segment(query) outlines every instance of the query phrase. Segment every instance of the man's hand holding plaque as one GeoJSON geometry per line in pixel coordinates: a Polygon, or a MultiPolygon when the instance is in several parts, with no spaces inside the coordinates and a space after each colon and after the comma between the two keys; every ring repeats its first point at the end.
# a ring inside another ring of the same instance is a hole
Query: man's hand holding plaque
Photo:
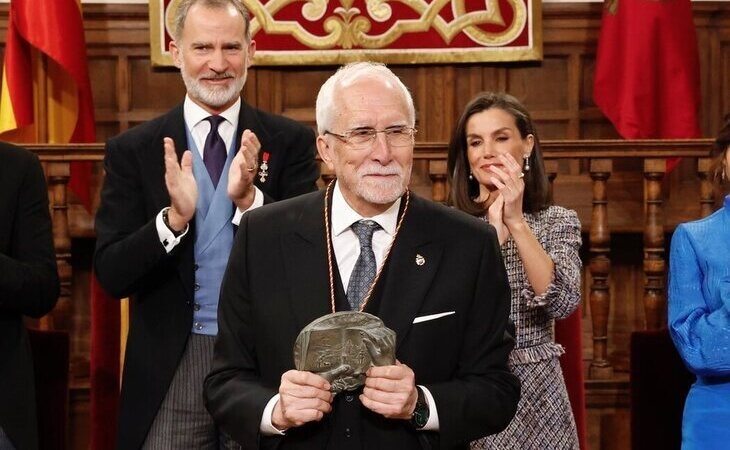
{"type": "Polygon", "coordinates": [[[294,359],[297,370],[312,372],[329,381],[331,392],[352,391],[365,384],[366,373],[373,366],[387,366],[395,364],[395,332],[387,328],[378,317],[362,312],[347,311],[329,314],[313,321],[300,332],[294,347],[294,359]]]}
{"type": "Polygon", "coordinates": [[[313,421],[319,421],[327,413],[331,411],[331,405],[334,395],[330,390],[330,383],[319,375],[304,371],[290,370],[282,375],[279,391],[280,397],[272,412],[272,425],[281,431],[293,427],[297,427],[313,421]]]}
{"type": "Polygon", "coordinates": [[[416,404],[418,396],[415,380],[415,374],[408,366],[397,361],[395,365],[381,366],[374,366],[369,369],[366,374],[365,386],[359,400],[366,408],[387,418],[396,419],[410,419],[416,404]]]}
{"type": "Polygon", "coordinates": [[[395,333],[385,333],[375,339],[368,337],[362,339],[371,357],[373,364],[367,371],[363,392],[360,396],[361,403],[369,409],[388,418],[410,419],[413,410],[417,399],[417,392],[415,384],[415,373],[407,366],[397,361],[393,365],[391,354],[386,350],[394,347],[395,333]]]}

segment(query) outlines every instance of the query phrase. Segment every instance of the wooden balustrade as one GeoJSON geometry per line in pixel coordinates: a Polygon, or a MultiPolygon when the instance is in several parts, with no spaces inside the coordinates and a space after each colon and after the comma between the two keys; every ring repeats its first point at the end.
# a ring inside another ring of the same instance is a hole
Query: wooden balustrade
{"type": "Polygon", "coordinates": [[[645,279],[644,302],[646,325],[649,330],[656,330],[662,328],[666,322],[665,267],[664,250],[664,228],[662,184],[666,169],[666,159],[644,159],[645,192],[645,218],[644,241],[644,267],[645,279]]]}
{"type": "MultiPolygon", "coordinates": [[[[609,184],[618,161],[629,159],[643,161],[642,176],[644,183],[644,220],[637,230],[643,230],[643,255],[645,328],[656,329],[666,326],[665,265],[664,235],[665,231],[664,204],[665,158],[698,158],[697,171],[700,186],[698,204],[702,216],[712,212],[715,199],[708,172],[709,162],[707,157],[710,139],[671,141],[546,141],[542,146],[551,190],[561,191],[558,176],[561,160],[584,160],[588,169],[584,175],[592,191],[590,202],[586,207],[590,214],[582,216],[584,230],[588,233],[588,268],[591,278],[588,301],[593,332],[593,352],[589,368],[589,378],[598,380],[611,379],[614,370],[609,359],[609,324],[611,297],[609,282],[612,264],[610,259],[612,230],[609,225],[609,184]]],[[[65,328],[70,326],[69,307],[72,274],[71,255],[71,238],[66,190],[69,177],[69,164],[74,161],[100,161],[103,156],[103,144],[82,145],[28,145],[30,149],[38,154],[46,169],[53,222],[53,233],[62,285],[61,299],[55,311],[41,322],[41,326],[49,328],[65,328]]],[[[425,179],[430,180],[431,196],[435,201],[446,202],[448,193],[445,143],[418,143],[414,154],[415,164],[425,168],[425,179]]],[[[327,183],[335,176],[322,164],[322,182],[327,183]]]]}
{"type": "Polygon", "coordinates": [[[608,323],[610,303],[610,297],[608,280],[611,264],[609,256],[610,250],[610,232],[608,218],[607,182],[612,172],[612,160],[595,158],[590,161],[590,176],[593,184],[592,211],[589,238],[589,248],[590,254],[589,269],[592,279],[590,290],[590,304],[593,329],[593,358],[589,367],[589,377],[595,379],[608,379],[612,377],[613,371],[608,359],[608,323]]]}
{"type": "Polygon", "coordinates": [[[47,179],[47,186],[50,210],[53,226],[53,239],[61,288],[57,304],[53,311],[39,320],[38,325],[40,329],[55,329],[70,330],[72,326],[71,294],[73,273],[71,247],[71,236],[69,222],[67,188],[70,176],[70,163],[75,162],[92,162],[101,161],[103,157],[103,144],[82,144],[66,145],[44,144],[30,144],[25,147],[36,153],[43,164],[47,179]]]}

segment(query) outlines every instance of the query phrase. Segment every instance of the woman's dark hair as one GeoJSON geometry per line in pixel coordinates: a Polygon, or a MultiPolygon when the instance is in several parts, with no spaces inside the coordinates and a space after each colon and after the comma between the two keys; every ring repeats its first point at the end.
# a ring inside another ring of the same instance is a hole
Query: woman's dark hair
{"type": "Polygon", "coordinates": [[[534,146],[529,159],[530,170],[526,172],[524,177],[525,187],[523,198],[523,211],[529,213],[535,213],[551,205],[552,201],[549,197],[548,180],[545,171],[538,135],[528,111],[515,97],[505,93],[484,92],[479,94],[467,105],[454,130],[448,149],[447,174],[450,185],[450,203],[457,208],[475,216],[484,214],[485,209],[484,205],[474,201],[479,196],[479,186],[476,179],[469,180],[470,168],[467,155],[466,124],[472,115],[494,108],[498,108],[510,114],[515,120],[516,126],[523,140],[532,133],[534,140],[534,146]]]}
{"type": "Polygon", "coordinates": [[[730,143],[730,113],[724,117],[724,124],[716,138],[710,153],[712,159],[709,171],[710,177],[717,187],[725,191],[727,187],[730,187],[730,168],[726,167],[725,160],[730,143]]]}

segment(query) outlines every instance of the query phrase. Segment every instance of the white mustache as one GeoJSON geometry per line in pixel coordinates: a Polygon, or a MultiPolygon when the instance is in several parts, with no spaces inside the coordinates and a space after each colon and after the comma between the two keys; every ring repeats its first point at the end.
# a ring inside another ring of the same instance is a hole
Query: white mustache
{"type": "Polygon", "coordinates": [[[205,76],[201,76],[199,79],[204,80],[218,80],[229,79],[234,78],[234,75],[229,73],[223,73],[219,74],[215,73],[210,75],[205,76]]]}
{"type": "Polygon", "coordinates": [[[402,175],[403,171],[401,167],[395,164],[387,166],[383,166],[376,164],[365,167],[361,167],[358,171],[360,176],[375,175],[385,176],[386,175],[402,175]]]}

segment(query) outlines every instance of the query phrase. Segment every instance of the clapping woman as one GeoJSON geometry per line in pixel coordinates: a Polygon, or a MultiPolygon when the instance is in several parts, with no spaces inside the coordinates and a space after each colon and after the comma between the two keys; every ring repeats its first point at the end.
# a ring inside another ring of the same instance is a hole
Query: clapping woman
{"type": "Polygon", "coordinates": [[[580,224],[574,211],[551,204],[538,136],[529,114],[522,104],[511,95],[500,93],[482,93],[471,101],[460,118],[450,143],[448,158],[452,204],[467,213],[482,218],[496,228],[511,288],[511,317],[516,327],[516,346],[510,357],[511,369],[522,381],[522,392],[516,416],[506,430],[496,435],[486,437],[472,443],[472,449],[579,449],[577,431],[558,358],[565,351],[553,339],[553,321],[570,315],[579,305],[581,260],[578,253],[581,243],[580,224]]]}

